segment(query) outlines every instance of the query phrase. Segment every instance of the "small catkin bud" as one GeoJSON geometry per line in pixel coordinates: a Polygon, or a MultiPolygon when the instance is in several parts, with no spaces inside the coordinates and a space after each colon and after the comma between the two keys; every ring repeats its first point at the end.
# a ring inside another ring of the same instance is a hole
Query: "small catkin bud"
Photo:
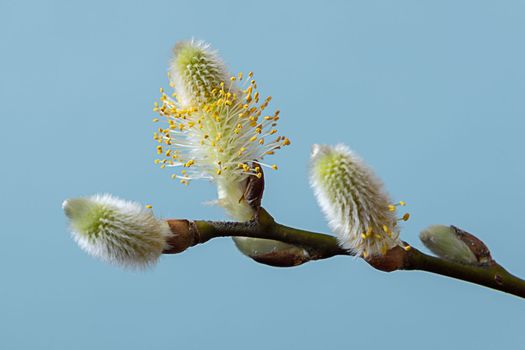
{"type": "Polygon", "coordinates": [[[340,144],[335,146],[314,145],[311,157],[310,182],[318,202],[328,221],[330,228],[335,232],[342,247],[352,251],[358,256],[366,258],[370,256],[384,255],[389,249],[402,244],[399,239],[399,229],[397,225],[397,219],[391,202],[380,181],[366,164],[345,145],[340,144]]]}
{"type": "MultiPolygon", "coordinates": [[[[217,181],[219,197],[219,204],[226,210],[230,217],[238,221],[248,221],[255,218],[258,213],[261,203],[264,190],[264,176],[260,178],[255,176],[251,176],[242,182],[217,181]]],[[[245,255],[260,263],[272,266],[283,267],[297,266],[310,260],[308,253],[302,248],[282,242],[273,240],[242,237],[232,237],[235,244],[239,251],[245,255]]]]}
{"type": "Polygon", "coordinates": [[[104,261],[129,267],[144,267],[155,264],[166,246],[166,239],[173,235],[167,222],[155,218],[151,211],[137,203],[122,200],[107,194],[83,198],[69,199],[63,202],[64,212],[69,219],[73,237],[80,247],[91,255],[104,261]]]}
{"type": "Polygon", "coordinates": [[[209,102],[214,99],[213,92],[222,83],[229,81],[227,70],[225,65],[215,51],[210,48],[210,45],[202,41],[189,40],[177,43],[173,51],[174,55],[170,65],[170,77],[171,81],[175,86],[177,97],[181,105],[200,104],[209,102]]]}
{"type": "Polygon", "coordinates": [[[492,259],[489,251],[485,244],[474,236],[453,226],[437,225],[431,225],[420,233],[420,239],[425,246],[436,255],[442,258],[465,264],[477,265],[490,263],[492,259]]]}
{"type": "Polygon", "coordinates": [[[284,243],[277,241],[264,239],[241,237],[234,237],[234,241],[237,248],[245,255],[260,263],[277,267],[290,267],[302,264],[311,260],[309,253],[303,248],[284,243]]]}

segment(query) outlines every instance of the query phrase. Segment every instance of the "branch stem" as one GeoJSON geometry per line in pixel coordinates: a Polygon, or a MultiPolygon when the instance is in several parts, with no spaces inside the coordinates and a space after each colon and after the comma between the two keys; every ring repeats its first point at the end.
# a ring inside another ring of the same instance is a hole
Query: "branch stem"
{"type": "Polygon", "coordinates": [[[407,254],[407,263],[404,270],[420,270],[442,275],[484,286],[521,297],[525,299],[525,281],[511,274],[500,265],[494,261],[487,265],[466,265],[432,256],[423,253],[415,249],[411,249],[407,254]]]}
{"type": "MultiPolygon", "coordinates": [[[[344,255],[348,256],[353,254],[339,246],[336,238],[330,235],[298,229],[278,223],[262,208],[258,219],[247,222],[230,222],[171,220],[171,225],[177,228],[176,221],[191,223],[188,227],[192,227],[194,231],[191,245],[201,244],[218,237],[246,237],[275,240],[301,247],[307,250],[310,256],[310,260],[326,259],[338,255],[344,255]]],[[[525,281],[511,274],[493,260],[487,265],[468,265],[428,255],[412,247],[407,250],[397,247],[390,250],[386,255],[367,259],[368,263],[376,269],[388,272],[399,270],[419,270],[433,273],[469,282],[525,298],[525,281]]],[[[172,252],[178,252],[184,249],[172,252]]]]}

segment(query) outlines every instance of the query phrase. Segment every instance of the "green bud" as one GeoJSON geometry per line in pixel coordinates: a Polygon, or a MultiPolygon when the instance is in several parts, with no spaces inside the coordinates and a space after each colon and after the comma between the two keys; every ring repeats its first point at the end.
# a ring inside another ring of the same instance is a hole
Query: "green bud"
{"type": "Polygon", "coordinates": [[[454,261],[465,264],[474,264],[472,265],[486,264],[492,261],[489,250],[481,240],[470,234],[454,226],[436,225],[432,225],[420,233],[420,238],[423,244],[436,255],[445,259],[454,261]]]}

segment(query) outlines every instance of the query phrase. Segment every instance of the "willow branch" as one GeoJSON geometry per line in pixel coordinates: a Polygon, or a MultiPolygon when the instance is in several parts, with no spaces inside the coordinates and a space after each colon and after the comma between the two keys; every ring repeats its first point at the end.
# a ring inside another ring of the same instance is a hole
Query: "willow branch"
{"type": "MultiPolygon", "coordinates": [[[[168,220],[178,242],[184,242],[180,245],[172,244],[173,248],[164,253],[177,253],[186,249],[187,247],[205,243],[214,238],[223,237],[245,237],[275,240],[304,248],[309,254],[309,260],[327,259],[339,255],[351,256],[353,254],[339,246],[336,238],[330,235],[298,229],[277,223],[266,211],[262,210],[260,217],[256,220],[245,222],[232,222],[172,220],[168,220]]],[[[373,257],[365,260],[373,267],[384,272],[390,272],[398,270],[416,270],[425,271],[469,282],[525,298],[525,281],[511,274],[493,260],[484,265],[468,265],[428,255],[412,247],[408,249],[397,247],[388,251],[386,255],[373,257]]]]}

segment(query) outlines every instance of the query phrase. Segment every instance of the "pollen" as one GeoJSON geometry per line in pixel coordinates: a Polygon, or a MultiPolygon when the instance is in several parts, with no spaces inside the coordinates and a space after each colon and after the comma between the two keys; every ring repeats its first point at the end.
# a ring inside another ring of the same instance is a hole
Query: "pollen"
{"type": "MultiPolygon", "coordinates": [[[[261,166],[277,170],[277,165],[261,163],[264,158],[273,154],[284,146],[290,145],[290,140],[283,136],[276,137],[280,111],[270,112],[262,112],[269,107],[271,96],[262,96],[258,89],[253,72],[249,72],[246,77],[242,72],[234,75],[227,74],[222,62],[216,62],[216,56],[207,56],[205,51],[202,58],[188,59],[184,65],[170,67],[170,86],[176,89],[176,94],[167,93],[160,87],[160,98],[154,104],[154,111],[160,116],[153,119],[154,122],[165,122],[167,125],[158,129],[154,135],[157,154],[165,157],[166,162],[155,162],[162,167],[176,172],[172,177],[180,179],[182,184],[186,185],[193,179],[225,179],[242,182],[249,176],[263,177],[261,166]]],[[[203,52],[204,46],[199,46],[194,52],[203,52]]],[[[201,45],[193,43],[188,45],[201,45]]]]}

